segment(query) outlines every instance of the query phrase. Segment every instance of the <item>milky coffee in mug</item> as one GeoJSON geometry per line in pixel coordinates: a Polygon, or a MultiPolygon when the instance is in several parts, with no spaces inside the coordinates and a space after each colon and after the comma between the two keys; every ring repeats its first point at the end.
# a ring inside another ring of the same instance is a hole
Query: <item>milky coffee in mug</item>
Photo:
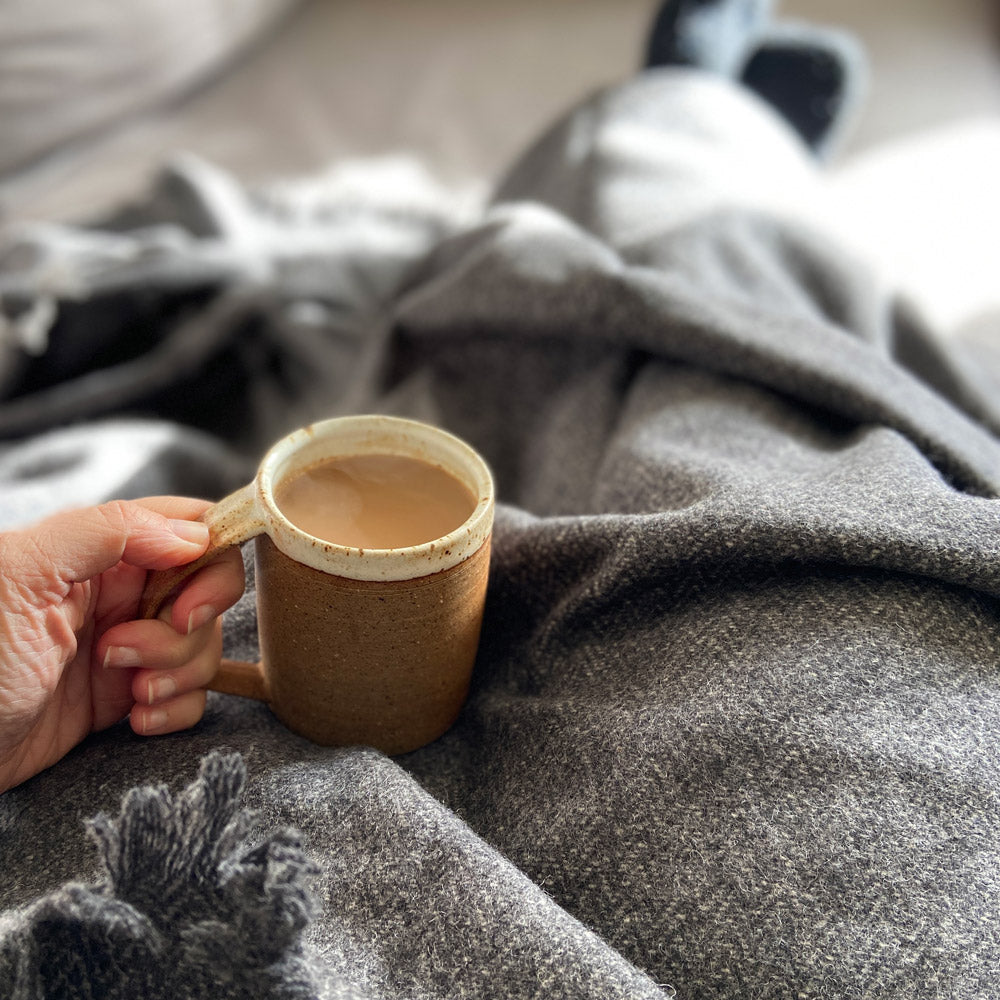
{"type": "Polygon", "coordinates": [[[412,457],[383,453],[336,457],[296,473],[279,483],[274,495],[279,508],[293,524],[312,535],[334,543],[366,549],[405,547],[432,541],[453,532],[471,516],[477,501],[467,486],[440,466],[412,457]]]}
{"type": "Polygon", "coordinates": [[[140,612],[152,618],[180,582],[226,548],[254,538],[260,663],[224,660],[211,689],[263,699],[288,727],[315,742],[327,745],[366,744],[392,754],[410,751],[437,738],[451,725],[465,700],[478,644],[486,591],[494,504],[492,476],[481,457],[463,441],[431,425],[384,415],[336,418],[298,430],[273,446],[261,463],[254,481],[205,511],[212,543],[203,557],[187,566],[151,574],[140,612]]]}

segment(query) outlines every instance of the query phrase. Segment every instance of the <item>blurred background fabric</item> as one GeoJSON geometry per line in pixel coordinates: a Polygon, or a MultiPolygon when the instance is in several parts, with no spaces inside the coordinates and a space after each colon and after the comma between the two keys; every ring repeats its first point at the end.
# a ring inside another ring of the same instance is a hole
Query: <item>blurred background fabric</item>
{"type": "MultiPolygon", "coordinates": [[[[999,955],[1000,788],[996,500],[1000,492],[1000,396],[991,359],[939,342],[937,329],[997,339],[998,32],[986,0],[789,0],[780,14],[854,29],[871,53],[870,99],[840,153],[820,171],[795,132],[749,91],[684,66],[635,76],[656,4],[648,0],[312,0],[272,7],[160,5],[119,8],[0,2],[8,51],[2,93],[19,114],[2,117],[0,270],[0,515],[14,525],[63,504],[172,491],[218,497],[247,480],[263,445],[315,416],[375,409],[439,423],[477,446],[494,468],[502,502],[481,664],[467,711],[446,738],[401,762],[364,751],[306,748],[259,706],[218,695],[195,730],[151,743],[118,726],[0,799],[0,908],[19,907],[94,869],[79,823],[141,781],[189,778],[195,759],[220,745],[246,754],[252,804],[269,822],[301,828],[322,871],[323,910],[309,943],[335,997],[510,996],[568,998],[694,997],[993,998],[999,955]],[[859,259],[828,229],[802,225],[813,208],[865,252],[859,259]],[[885,276],[933,321],[933,331],[898,307],[885,276]],[[570,105],[578,108],[511,168],[537,134],[570,105]]],[[[230,655],[257,659],[251,591],[226,623],[230,655]]],[[[79,956],[79,935],[61,934],[67,956],[79,956]]],[[[0,941],[0,961],[32,952],[0,941]]]]}
{"type": "Polygon", "coordinates": [[[123,4],[110,0],[8,0],[0,5],[0,175],[31,166],[42,156],[82,140],[145,111],[160,108],[225,67],[232,58],[269,30],[294,0],[184,0],[178,3],[144,0],[123,4]]]}
{"type": "MultiPolygon", "coordinates": [[[[134,0],[0,0],[0,221],[90,219],[145,191],[166,160],[178,152],[195,153],[250,185],[324,171],[333,164],[371,157],[407,155],[447,187],[457,202],[478,202],[542,127],[587,93],[635,73],[657,4],[649,0],[364,0],[134,0]]],[[[832,216],[944,331],[983,326],[1000,308],[994,266],[1000,229],[1000,20],[996,0],[786,0],[777,6],[783,17],[838,25],[858,34],[869,52],[871,74],[867,106],[830,169],[832,216]]]]}

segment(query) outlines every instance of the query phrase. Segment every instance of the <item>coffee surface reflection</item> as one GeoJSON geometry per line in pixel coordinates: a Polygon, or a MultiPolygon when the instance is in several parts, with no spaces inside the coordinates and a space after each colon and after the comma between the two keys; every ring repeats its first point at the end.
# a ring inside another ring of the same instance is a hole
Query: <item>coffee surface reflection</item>
{"type": "Polygon", "coordinates": [[[288,520],[310,535],[336,544],[367,549],[401,548],[433,541],[460,527],[472,514],[477,500],[463,483],[442,468],[419,459],[393,454],[365,454],[332,458],[291,475],[277,486],[274,500],[288,520]]]}

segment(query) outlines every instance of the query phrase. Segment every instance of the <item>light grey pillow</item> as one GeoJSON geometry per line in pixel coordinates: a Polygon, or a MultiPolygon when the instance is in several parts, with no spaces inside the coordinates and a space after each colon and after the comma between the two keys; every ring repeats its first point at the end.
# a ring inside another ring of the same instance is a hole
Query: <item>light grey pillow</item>
{"type": "Polygon", "coordinates": [[[223,67],[227,61],[270,28],[296,0],[33,0],[0,0],[0,176],[24,167],[61,146],[173,98],[223,67]]]}

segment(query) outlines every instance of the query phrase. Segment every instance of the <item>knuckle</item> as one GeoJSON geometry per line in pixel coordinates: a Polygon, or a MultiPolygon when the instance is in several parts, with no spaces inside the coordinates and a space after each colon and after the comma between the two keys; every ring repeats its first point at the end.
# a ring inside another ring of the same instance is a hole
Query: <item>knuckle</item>
{"type": "Polygon", "coordinates": [[[101,504],[96,508],[109,526],[118,533],[124,535],[131,517],[131,508],[127,501],[121,500],[112,500],[101,504]]]}

